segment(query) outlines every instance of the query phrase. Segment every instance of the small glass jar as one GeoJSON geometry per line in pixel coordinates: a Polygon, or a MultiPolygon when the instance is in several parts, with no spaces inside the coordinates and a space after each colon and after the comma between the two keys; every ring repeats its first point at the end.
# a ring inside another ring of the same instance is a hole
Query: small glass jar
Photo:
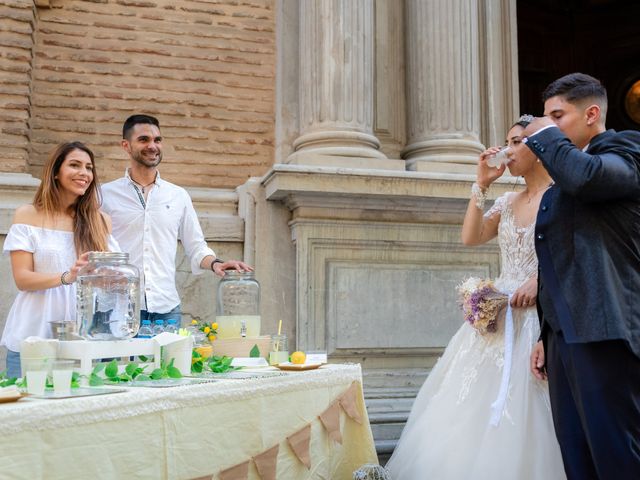
{"type": "Polygon", "coordinates": [[[90,252],[89,257],[89,263],[79,271],[77,281],[77,320],[80,327],[80,335],[84,338],[90,340],[124,340],[134,337],[138,332],[140,325],[139,296],[139,271],[136,267],[128,263],[129,254],[117,252],[90,252]]]}
{"type": "Polygon", "coordinates": [[[275,334],[271,336],[271,343],[269,355],[269,365],[276,365],[281,363],[288,362],[289,356],[287,341],[287,336],[284,334],[275,334]]]}
{"type": "Polygon", "coordinates": [[[218,325],[218,338],[222,339],[227,338],[256,337],[260,335],[260,286],[253,272],[239,272],[235,270],[227,270],[218,287],[217,296],[217,310],[216,321],[218,325]]]}

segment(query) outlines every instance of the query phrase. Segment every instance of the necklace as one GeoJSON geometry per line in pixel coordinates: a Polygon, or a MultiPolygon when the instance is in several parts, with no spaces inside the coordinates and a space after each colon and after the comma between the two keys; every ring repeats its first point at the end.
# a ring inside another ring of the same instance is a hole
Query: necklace
{"type": "Polygon", "coordinates": [[[156,179],[154,176],[154,180],[148,184],[144,185],[141,184],[132,178],[130,174],[130,178],[134,184],[140,187],[142,193],[144,194],[145,192],[145,188],[146,188],[156,183],[156,179]]]}
{"type": "Polygon", "coordinates": [[[528,187],[526,191],[527,195],[527,204],[530,204],[532,200],[537,194],[546,190],[555,184],[552,180],[549,184],[535,191],[533,194],[529,195],[528,187]]]}

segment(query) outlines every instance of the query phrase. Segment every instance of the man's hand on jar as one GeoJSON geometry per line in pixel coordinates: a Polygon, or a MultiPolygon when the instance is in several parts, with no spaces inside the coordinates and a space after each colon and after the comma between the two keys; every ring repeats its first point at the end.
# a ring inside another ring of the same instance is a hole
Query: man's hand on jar
{"type": "Polygon", "coordinates": [[[223,260],[216,259],[212,265],[212,269],[217,276],[221,277],[225,277],[225,270],[235,270],[239,272],[250,272],[254,271],[253,267],[241,261],[233,260],[221,261],[223,260]]]}

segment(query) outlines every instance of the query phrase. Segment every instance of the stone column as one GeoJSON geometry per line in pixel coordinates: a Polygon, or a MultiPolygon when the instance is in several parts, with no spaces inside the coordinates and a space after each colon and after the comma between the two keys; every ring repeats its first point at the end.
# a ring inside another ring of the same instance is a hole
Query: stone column
{"type": "Polygon", "coordinates": [[[487,145],[499,145],[503,143],[507,132],[520,115],[519,106],[516,0],[479,0],[481,50],[480,71],[482,99],[481,106],[482,115],[481,140],[487,145]]]}
{"type": "Polygon", "coordinates": [[[288,157],[288,163],[365,168],[385,168],[402,169],[404,165],[388,160],[380,150],[380,142],[373,134],[374,100],[374,0],[306,0],[300,3],[299,56],[299,121],[300,135],[293,143],[294,152],[288,157]]]}
{"type": "Polygon", "coordinates": [[[447,172],[465,171],[471,168],[467,164],[476,164],[478,154],[484,149],[479,139],[481,125],[479,67],[478,0],[406,0],[405,6],[406,40],[408,142],[403,154],[409,170],[431,170],[447,172]]]}

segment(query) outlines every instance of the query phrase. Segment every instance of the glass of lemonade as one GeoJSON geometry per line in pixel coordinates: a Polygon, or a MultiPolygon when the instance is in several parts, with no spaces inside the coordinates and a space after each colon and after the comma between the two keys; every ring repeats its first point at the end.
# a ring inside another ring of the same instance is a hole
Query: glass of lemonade
{"type": "Polygon", "coordinates": [[[27,382],[27,393],[35,395],[43,395],[45,390],[48,371],[48,362],[46,358],[30,358],[25,360],[25,370],[24,374],[27,382]]]}
{"type": "Polygon", "coordinates": [[[53,387],[56,395],[69,395],[71,392],[71,385],[73,370],[75,363],[73,360],[56,360],[53,362],[52,371],[53,387]]]}
{"type": "Polygon", "coordinates": [[[286,362],[288,361],[289,355],[287,343],[287,338],[285,334],[275,335],[275,334],[271,336],[271,346],[269,354],[269,365],[275,365],[286,362]]]}

